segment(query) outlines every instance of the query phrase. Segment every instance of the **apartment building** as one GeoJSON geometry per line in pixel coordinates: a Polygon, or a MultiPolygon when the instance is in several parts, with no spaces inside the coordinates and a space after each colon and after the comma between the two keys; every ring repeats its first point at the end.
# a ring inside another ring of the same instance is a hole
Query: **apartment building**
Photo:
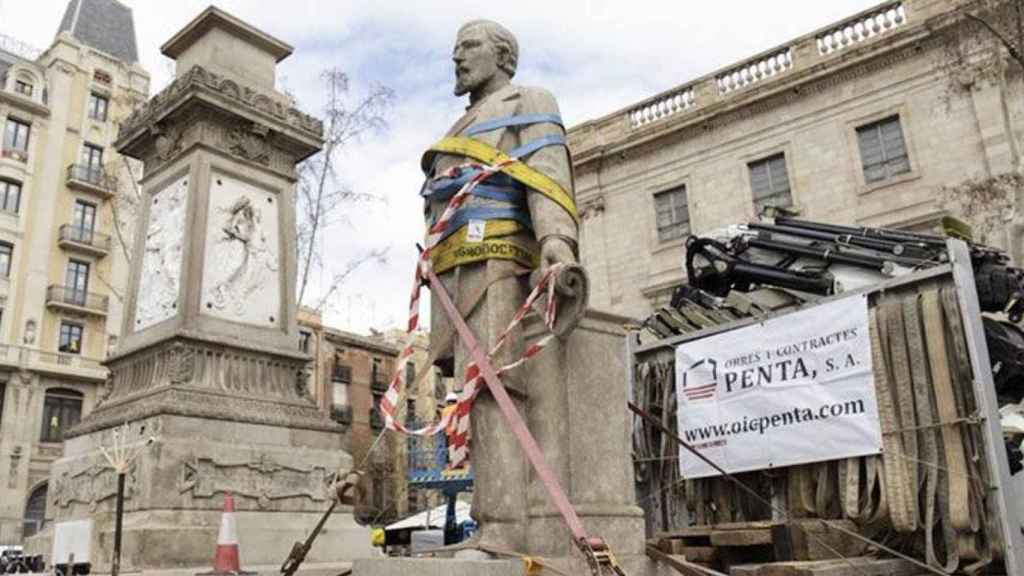
{"type": "Polygon", "coordinates": [[[117,346],[130,254],[120,240],[130,238],[138,167],[119,157],[111,146],[118,132],[118,122],[149,95],[149,74],[139,65],[132,11],[115,0],[70,0],[50,47],[39,52],[7,36],[0,37],[0,352],[0,545],[16,543],[38,531],[44,522],[50,464],[62,454],[63,432],[91,410],[103,393],[107,372],[100,362],[117,346]]]}
{"type": "Polygon", "coordinates": [[[299,349],[311,356],[312,360],[306,387],[323,413],[344,427],[343,448],[353,457],[353,465],[367,473],[362,499],[355,508],[356,519],[363,523],[379,525],[400,517],[406,512],[405,463],[404,438],[392,432],[384,432],[384,422],[377,408],[387,389],[400,350],[398,346],[379,338],[357,334],[324,325],[319,313],[301,306],[297,316],[299,327],[299,349]]]}

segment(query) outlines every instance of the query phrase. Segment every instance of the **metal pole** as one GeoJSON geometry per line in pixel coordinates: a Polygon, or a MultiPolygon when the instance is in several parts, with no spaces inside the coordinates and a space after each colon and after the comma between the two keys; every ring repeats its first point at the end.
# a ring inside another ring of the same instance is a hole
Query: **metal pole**
{"type": "Polygon", "coordinates": [[[947,243],[964,324],[967,346],[972,363],[974,389],[980,414],[991,483],[986,496],[990,514],[997,516],[1004,548],[1005,565],[1008,576],[1024,576],[1024,537],[1014,482],[1011,478],[1003,437],[988,348],[981,322],[981,314],[969,248],[964,241],[950,239],[947,243]]]}
{"type": "Polygon", "coordinates": [[[115,514],[114,548],[111,569],[111,576],[118,576],[120,569],[123,517],[124,492],[126,477],[125,472],[118,472],[117,479],[116,507],[115,514]]]}

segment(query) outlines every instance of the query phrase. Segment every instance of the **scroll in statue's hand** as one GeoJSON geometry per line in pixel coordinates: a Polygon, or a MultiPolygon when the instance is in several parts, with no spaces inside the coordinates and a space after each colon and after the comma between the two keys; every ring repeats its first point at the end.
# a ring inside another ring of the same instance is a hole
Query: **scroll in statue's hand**
{"type": "MultiPolygon", "coordinates": [[[[544,277],[552,266],[563,264],[567,266],[576,264],[577,260],[572,246],[568,240],[560,236],[548,236],[541,241],[539,274],[532,279],[534,284],[544,277]]],[[[576,295],[569,286],[556,285],[556,289],[561,296],[571,297],[576,295]]]]}
{"type": "Polygon", "coordinates": [[[554,280],[556,293],[559,299],[559,306],[553,332],[560,337],[564,337],[574,329],[584,314],[589,298],[589,280],[583,267],[578,264],[573,247],[568,240],[559,236],[552,236],[544,239],[541,245],[541,257],[540,268],[531,276],[531,284],[535,286],[551,267],[558,264],[565,264],[563,270],[554,280]]]}

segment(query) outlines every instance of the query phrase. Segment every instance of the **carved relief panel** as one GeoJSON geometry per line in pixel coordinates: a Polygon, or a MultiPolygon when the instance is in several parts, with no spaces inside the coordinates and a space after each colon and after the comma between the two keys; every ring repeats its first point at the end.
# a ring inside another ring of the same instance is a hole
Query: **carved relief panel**
{"type": "Polygon", "coordinates": [[[201,305],[203,313],[226,320],[264,326],[274,326],[280,322],[281,298],[281,275],[278,195],[221,173],[213,172],[211,182],[201,305]]]}
{"type": "Polygon", "coordinates": [[[188,195],[188,177],[184,176],[152,195],[149,222],[146,233],[142,263],[140,287],[137,298],[135,316],[135,330],[139,331],[172,317],[176,311],[179,293],[188,195]]]}

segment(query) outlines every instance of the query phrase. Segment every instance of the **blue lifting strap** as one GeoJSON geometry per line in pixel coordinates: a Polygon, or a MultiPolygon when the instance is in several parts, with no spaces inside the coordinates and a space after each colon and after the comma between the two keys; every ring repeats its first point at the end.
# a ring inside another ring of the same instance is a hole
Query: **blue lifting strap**
{"type": "MultiPolygon", "coordinates": [[[[472,191],[473,196],[520,205],[525,203],[526,194],[524,189],[486,184],[480,183],[472,191]]],[[[453,187],[435,191],[426,197],[435,201],[446,201],[456,194],[460,188],[453,187]]]]}
{"type": "MultiPolygon", "coordinates": [[[[420,192],[421,196],[442,199],[448,198],[463,187],[468,181],[480,174],[481,170],[473,168],[462,170],[458,177],[452,178],[438,178],[431,180],[427,180],[420,192]]],[[[525,189],[523,185],[517,182],[507,175],[502,173],[494,173],[478,186],[485,184],[494,187],[525,189]]]]}
{"type": "Polygon", "coordinates": [[[534,140],[513,150],[508,153],[509,157],[521,159],[542,148],[553,145],[567,146],[565,138],[560,134],[552,134],[534,140]]]}
{"type": "Polygon", "coordinates": [[[506,208],[483,207],[479,208],[463,208],[457,211],[450,221],[446,230],[438,242],[442,241],[456,232],[471,220],[514,220],[526,227],[532,229],[532,222],[527,211],[520,208],[506,208]]]}
{"type": "Polygon", "coordinates": [[[525,115],[516,115],[503,117],[475,124],[466,129],[463,135],[471,136],[501,128],[541,123],[551,123],[563,126],[561,118],[558,114],[527,114],[525,115]]]}

